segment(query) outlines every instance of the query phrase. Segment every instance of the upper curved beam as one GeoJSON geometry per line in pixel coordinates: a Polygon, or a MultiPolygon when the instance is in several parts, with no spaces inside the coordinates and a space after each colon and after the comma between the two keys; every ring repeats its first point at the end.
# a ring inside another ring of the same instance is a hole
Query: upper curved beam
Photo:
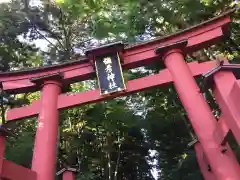
{"type": "MultiPolygon", "coordinates": [[[[228,27],[231,21],[230,14],[235,10],[231,10],[208,21],[171,35],[162,38],[158,38],[154,40],[132,46],[126,47],[122,53],[123,63],[123,69],[129,69],[150,64],[155,60],[159,59],[158,55],[156,55],[155,50],[158,46],[163,46],[183,40],[187,40],[188,42],[185,51],[190,52],[195,51],[204,47],[214,44],[228,33],[228,27]]],[[[19,93],[35,91],[39,88],[33,83],[29,80],[32,78],[54,74],[59,72],[63,73],[64,77],[64,84],[68,84],[89,79],[95,77],[95,71],[93,66],[85,56],[77,61],[74,61],[54,66],[44,67],[33,69],[25,69],[27,70],[0,73],[0,81],[3,82],[3,86],[4,90],[13,93],[19,93]]]]}
{"type": "MultiPolygon", "coordinates": [[[[116,93],[112,95],[108,96],[101,96],[99,90],[100,89],[90,90],[86,92],[82,92],[72,95],[67,94],[63,94],[59,95],[58,104],[58,109],[64,109],[73,107],[86,104],[94,103],[115,98],[116,97],[123,96],[137,92],[143,91],[151,88],[158,87],[165,85],[172,82],[172,77],[168,69],[165,69],[156,74],[140,78],[133,80],[127,82],[126,87],[127,85],[127,90],[123,92],[116,93]]],[[[41,106],[40,100],[35,100],[31,105],[18,108],[10,109],[7,112],[7,122],[11,121],[18,120],[23,118],[32,117],[38,114],[41,106]]],[[[198,76],[209,71],[217,65],[218,61],[208,61],[203,63],[193,62],[187,64],[192,73],[193,76],[198,76]]]]}

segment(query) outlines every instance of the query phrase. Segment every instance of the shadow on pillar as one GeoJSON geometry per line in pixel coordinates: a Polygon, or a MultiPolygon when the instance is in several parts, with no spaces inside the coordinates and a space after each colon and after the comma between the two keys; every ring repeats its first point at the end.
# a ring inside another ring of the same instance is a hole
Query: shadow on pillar
{"type": "Polygon", "coordinates": [[[67,167],[68,168],[64,168],[57,172],[56,175],[58,176],[62,176],[62,180],[76,180],[76,175],[78,172],[79,171],[75,168],[67,167]]]}

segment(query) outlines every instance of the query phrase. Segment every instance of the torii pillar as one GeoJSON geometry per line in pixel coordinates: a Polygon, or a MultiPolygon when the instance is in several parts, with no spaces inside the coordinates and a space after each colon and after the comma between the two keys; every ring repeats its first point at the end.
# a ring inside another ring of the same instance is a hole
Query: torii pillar
{"type": "MultiPolygon", "coordinates": [[[[239,76],[240,65],[238,64],[228,64],[226,61],[225,64],[221,64],[207,73],[202,76],[205,78],[204,90],[209,89],[207,88],[212,88],[216,100],[221,110],[221,113],[225,116],[224,121],[224,122],[229,129],[233,134],[239,145],[240,143],[240,123],[239,118],[240,120],[239,106],[240,98],[239,100],[240,88],[240,74],[239,76]]],[[[225,143],[225,138],[228,132],[227,132],[223,138],[221,139],[220,143],[225,143]]],[[[217,128],[216,131],[218,130],[217,128]]]]}
{"type": "Polygon", "coordinates": [[[211,169],[211,166],[210,166],[208,161],[202,148],[201,144],[198,141],[194,146],[195,151],[196,155],[196,156],[200,170],[205,180],[217,180],[211,169]]]}
{"type": "Polygon", "coordinates": [[[0,176],[2,173],[2,168],[4,159],[5,149],[6,137],[8,133],[7,133],[6,129],[2,126],[0,128],[0,176]]]}
{"type": "Polygon", "coordinates": [[[64,168],[55,174],[58,175],[56,176],[62,175],[62,180],[76,180],[76,173],[78,172],[76,168],[72,168],[68,167],[69,168],[64,168]]]}
{"type": "Polygon", "coordinates": [[[61,92],[61,81],[62,77],[61,74],[54,74],[54,75],[33,79],[32,82],[36,83],[42,86],[41,97],[41,104],[40,109],[41,107],[40,113],[38,119],[38,124],[35,141],[32,164],[32,168],[37,174],[37,180],[54,180],[55,174],[56,154],[57,148],[56,150],[58,131],[59,114],[57,104],[58,106],[58,97],[61,92]]]}
{"type": "Polygon", "coordinates": [[[227,156],[223,153],[221,147],[213,134],[216,127],[217,123],[208,105],[203,96],[200,92],[200,89],[195,81],[191,72],[185,61],[182,49],[187,45],[188,41],[182,41],[176,43],[161,47],[156,50],[156,53],[163,55],[163,59],[165,65],[169,71],[172,77],[175,88],[182,103],[186,111],[194,129],[197,136],[200,142],[213,171],[213,172],[218,180],[239,180],[240,172],[239,165],[235,157],[231,157],[227,156]]]}

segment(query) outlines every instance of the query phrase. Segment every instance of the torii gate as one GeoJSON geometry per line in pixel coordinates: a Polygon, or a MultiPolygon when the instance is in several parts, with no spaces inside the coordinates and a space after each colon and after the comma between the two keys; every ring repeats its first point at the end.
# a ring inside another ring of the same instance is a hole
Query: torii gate
{"type": "MultiPolygon", "coordinates": [[[[35,180],[53,180],[55,175],[56,150],[58,126],[58,110],[86,104],[98,102],[160,86],[173,82],[179,97],[188,115],[198,139],[194,144],[195,149],[199,165],[203,175],[206,180],[240,180],[240,172],[239,165],[234,154],[225,139],[226,134],[231,130],[239,143],[240,141],[240,125],[239,121],[240,115],[236,109],[240,101],[238,101],[240,92],[238,76],[237,65],[218,65],[218,61],[210,61],[202,63],[195,62],[187,63],[184,60],[184,55],[216,43],[223,38],[227,38],[230,21],[230,15],[235,10],[231,10],[210,20],[185,30],[168,36],[132,46],[124,48],[123,44],[119,43],[112,44],[87,51],[87,56],[78,60],[58,65],[18,71],[2,73],[0,75],[0,80],[3,85],[3,90],[9,93],[18,93],[33,92],[41,89],[41,98],[28,106],[10,109],[7,113],[7,121],[15,121],[24,118],[38,115],[38,125],[36,134],[32,164],[32,170],[27,170],[32,175],[30,179],[35,180]],[[116,64],[116,70],[121,75],[121,69],[125,70],[151,64],[156,61],[162,61],[165,65],[167,69],[162,70],[157,74],[129,81],[125,85],[121,76],[118,75],[120,85],[115,85],[118,88],[113,92],[106,87],[106,78],[102,73],[102,57],[106,59],[106,55],[108,59],[121,64],[116,64]],[[216,121],[208,105],[195,81],[194,77],[202,75],[207,78],[203,90],[212,86],[214,93],[221,108],[222,114],[220,120],[216,121]],[[96,77],[97,73],[100,89],[91,90],[73,95],[68,95],[60,92],[63,87],[72,83],[82,81],[96,77]],[[116,55],[114,60],[112,55],[116,55]]],[[[0,143],[1,150],[0,157],[0,178],[11,180],[16,180],[20,177],[10,176],[18,172],[23,176],[27,176],[25,171],[20,171],[21,167],[13,164],[9,166],[3,158],[5,135],[3,132],[0,143]],[[4,169],[14,167],[14,169],[6,172],[4,169]]],[[[59,173],[65,173],[64,180],[75,180],[74,174],[76,170],[69,168],[65,168],[59,173]]]]}

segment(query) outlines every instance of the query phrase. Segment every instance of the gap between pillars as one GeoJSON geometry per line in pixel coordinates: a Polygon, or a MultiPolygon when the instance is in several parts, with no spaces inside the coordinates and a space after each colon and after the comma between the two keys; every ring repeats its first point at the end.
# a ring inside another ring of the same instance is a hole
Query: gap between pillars
{"type": "Polygon", "coordinates": [[[55,74],[53,75],[47,76],[34,79],[31,81],[42,87],[41,96],[40,100],[41,102],[40,112],[38,118],[38,125],[35,138],[34,150],[33,155],[32,164],[32,168],[37,174],[37,180],[55,180],[55,171],[57,144],[58,128],[59,118],[59,114],[57,106],[59,94],[61,93],[62,84],[61,86],[62,74],[55,74]]]}
{"type": "Polygon", "coordinates": [[[191,72],[185,62],[182,49],[187,45],[188,41],[183,41],[163,47],[156,49],[156,53],[163,55],[164,64],[167,68],[172,76],[174,85],[180,99],[186,111],[194,129],[197,136],[202,146],[206,156],[217,179],[220,180],[224,180],[228,179],[235,180],[239,180],[240,174],[239,164],[234,156],[230,153],[222,153],[221,147],[216,140],[213,135],[215,129],[217,125],[217,122],[214,117],[210,109],[203,96],[200,92],[200,89],[195,81],[191,72]]]}

